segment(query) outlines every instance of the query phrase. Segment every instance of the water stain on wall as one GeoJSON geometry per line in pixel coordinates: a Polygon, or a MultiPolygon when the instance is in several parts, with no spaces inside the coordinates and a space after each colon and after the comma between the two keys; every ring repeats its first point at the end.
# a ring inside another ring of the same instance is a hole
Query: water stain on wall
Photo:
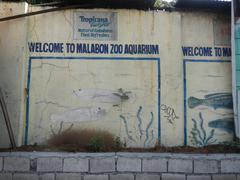
{"type": "Polygon", "coordinates": [[[105,116],[106,116],[107,112],[106,110],[101,108],[102,107],[81,107],[83,108],[74,109],[58,113],[55,113],[50,116],[50,119],[52,123],[63,122],[78,122],[91,121],[95,121],[99,120],[105,116]]]}

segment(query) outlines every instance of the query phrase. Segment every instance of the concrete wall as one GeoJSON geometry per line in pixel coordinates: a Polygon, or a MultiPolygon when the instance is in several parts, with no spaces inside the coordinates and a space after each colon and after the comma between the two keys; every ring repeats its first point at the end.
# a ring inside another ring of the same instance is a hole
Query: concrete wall
{"type": "MultiPolygon", "coordinates": [[[[167,146],[188,145],[201,146],[214,143],[220,143],[233,140],[233,122],[231,88],[230,39],[230,17],[204,12],[174,12],[98,9],[91,10],[85,9],[76,9],[49,13],[0,23],[1,39],[0,45],[1,57],[1,85],[8,96],[7,101],[16,136],[19,144],[44,144],[49,137],[60,130],[64,130],[70,127],[74,129],[89,128],[108,130],[121,138],[129,146],[148,147],[153,146],[158,142],[167,146]],[[150,53],[129,53],[126,48],[130,43],[145,48],[150,45],[156,49],[150,53]],[[67,49],[83,45],[90,46],[102,46],[106,48],[102,53],[94,52],[80,52],[75,49],[67,49]],[[78,30],[84,29],[100,31],[106,29],[111,33],[98,33],[99,37],[82,37],[78,30]],[[95,25],[80,19],[82,17],[96,17],[107,18],[107,22],[95,25]],[[63,48],[56,53],[42,50],[43,46],[52,46],[48,43],[56,43],[63,48]],[[115,51],[111,52],[113,46],[115,51]]],[[[8,146],[6,133],[1,131],[0,141],[2,146],[8,146]]],[[[4,120],[1,117],[1,128],[4,120]]],[[[36,9],[32,6],[29,11],[36,9]]]]}
{"type": "Polygon", "coordinates": [[[209,155],[191,154],[139,153],[89,153],[45,153],[0,153],[0,180],[63,180],[67,179],[72,180],[212,180],[239,180],[240,164],[240,159],[239,155],[233,154],[223,155],[225,154],[213,154],[209,155]]]}
{"type": "MultiPolygon", "coordinates": [[[[24,105],[25,103],[22,95],[25,89],[24,82],[25,84],[25,77],[24,73],[26,65],[26,61],[23,60],[26,58],[25,51],[26,51],[27,35],[26,29],[27,23],[26,19],[22,18],[23,19],[17,19],[13,21],[9,21],[1,24],[0,33],[1,34],[0,41],[1,50],[0,51],[1,57],[0,70],[1,72],[0,85],[4,93],[7,106],[12,124],[15,137],[17,141],[21,142],[21,137],[19,136],[24,127],[23,124],[24,123],[22,117],[24,113],[24,105]]],[[[19,14],[24,12],[25,5],[22,3],[17,4],[15,3],[2,3],[1,1],[0,6],[1,12],[0,17],[5,17],[19,14]]],[[[3,115],[1,110],[0,116],[1,132],[0,130],[1,143],[1,147],[8,147],[10,143],[7,133],[6,127],[3,119],[3,115]]]]}

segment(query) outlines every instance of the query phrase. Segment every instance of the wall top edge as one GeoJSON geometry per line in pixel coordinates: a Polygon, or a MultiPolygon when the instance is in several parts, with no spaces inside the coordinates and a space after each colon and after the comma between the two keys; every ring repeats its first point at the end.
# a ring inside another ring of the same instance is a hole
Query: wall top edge
{"type": "Polygon", "coordinates": [[[0,152],[0,157],[19,157],[38,158],[51,157],[68,158],[72,158],[70,157],[77,158],[75,157],[84,158],[94,158],[101,157],[106,158],[110,157],[119,158],[155,158],[186,159],[206,159],[213,160],[232,159],[240,159],[240,154],[225,154],[221,153],[217,154],[203,154],[183,153],[147,153],[149,152],[143,153],[138,153],[122,152],[118,152],[98,153],[89,153],[83,152],[78,153],[58,152],[0,152]]]}

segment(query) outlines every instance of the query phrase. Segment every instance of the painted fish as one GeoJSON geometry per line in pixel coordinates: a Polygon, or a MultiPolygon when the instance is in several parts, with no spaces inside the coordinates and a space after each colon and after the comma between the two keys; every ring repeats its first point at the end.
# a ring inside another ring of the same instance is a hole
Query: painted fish
{"type": "Polygon", "coordinates": [[[130,100],[130,102],[133,102],[135,99],[133,94],[129,91],[125,92],[120,88],[119,90],[115,91],[111,90],[97,89],[81,89],[75,90],[74,89],[73,94],[83,100],[98,102],[103,103],[119,104],[120,103],[124,100],[130,100]]]}
{"type": "Polygon", "coordinates": [[[222,108],[227,109],[231,109],[233,108],[233,104],[232,95],[231,93],[212,93],[214,94],[209,94],[204,96],[204,99],[200,99],[193,97],[192,96],[188,98],[188,105],[191,109],[201,105],[206,106],[213,107],[215,109],[222,108]]]}
{"type": "Polygon", "coordinates": [[[81,107],[83,108],[74,109],[63,112],[55,113],[50,116],[50,118],[51,122],[55,123],[60,122],[69,122],[73,123],[75,122],[96,121],[102,119],[102,117],[106,116],[107,113],[106,110],[99,107],[81,107]]]}
{"type": "Polygon", "coordinates": [[[226,132],[230,134],[234,133],[234,119],[232,118],[223,118],[225,119],[220,119],[214,120],[209,122],[208,125],[209,127],[219,129],[226,132]]]}

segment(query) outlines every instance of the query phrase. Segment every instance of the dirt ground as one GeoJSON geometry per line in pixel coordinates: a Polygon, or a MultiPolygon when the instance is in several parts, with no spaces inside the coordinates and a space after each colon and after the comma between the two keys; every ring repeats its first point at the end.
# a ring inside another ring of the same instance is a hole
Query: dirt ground
{"type": "MultiPolygon", "coordinates": [[[[240,148],[239,146],[219,145],[210,145],[212,146],[208,146],[199,148],[190,147],[186,146],[176,147],[167,147],[159,146],[152,148],[127,148],[113,149],[109,149],[106,151],[102,151],[105,152],[146,152],[167,153],[202,153],[206,154],[215,153],[240,153],[240,148]]],[[[31,152],[35,151],[48,152],[60,152],[58,151],[67,152],[89,152],[89,150],[82,148],[81,148],[74,146],[51,147],[48,146],[24,146],[14,149],[8,148],[4,149],[0,149],[0,152],[31,152]]]]}

